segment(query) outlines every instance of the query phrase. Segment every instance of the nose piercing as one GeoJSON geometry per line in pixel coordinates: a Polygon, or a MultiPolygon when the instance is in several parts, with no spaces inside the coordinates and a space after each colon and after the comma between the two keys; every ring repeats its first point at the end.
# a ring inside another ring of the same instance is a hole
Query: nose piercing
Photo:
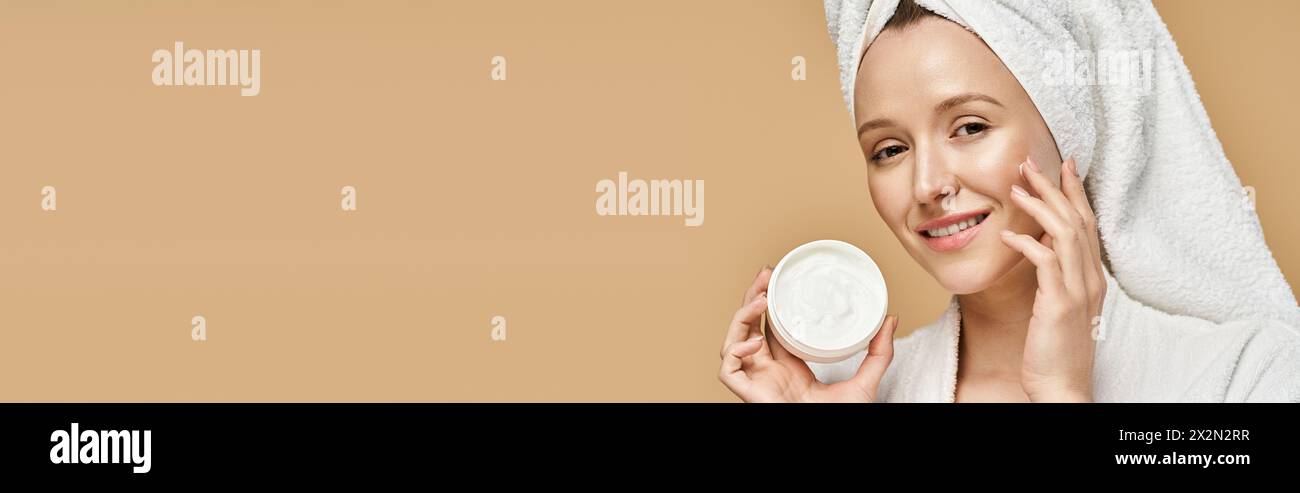
{"type": "Polygon", "coordinates": [[[941,206],[944,211],[952,211],[956,209],[955,200],[955,189],[950,185],[945,185],[941,192],[944,197],[941,202],[941,206]]]}

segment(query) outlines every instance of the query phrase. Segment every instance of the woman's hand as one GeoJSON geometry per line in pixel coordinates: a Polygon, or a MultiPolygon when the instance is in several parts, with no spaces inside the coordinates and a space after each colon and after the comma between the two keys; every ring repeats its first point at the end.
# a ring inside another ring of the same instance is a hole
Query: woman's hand
{"type": "Polygon", "coordinates": [[[1022,387],[1032,401],[1064,401],[1087,402],[1092,400],[1092,370],[1095,344],[1091,336],[1093,318],[1100,315],[1106,289],[1102,269],[1096,221],[1077,172],[1076,162],[1071,156],[1061,166],[1061,187],[1057,187],[1031,158],[1021,165],[1021,173],[1037,196],[1033,196],[1013,184],[1012,200],[1036,220],[1046,230],[1041,240],[1004,230],[1001,237],[1007,245],[1020,252],[1036,266],[1038,285],[1024,348],[1021,377],[1022,387]]]}
{"type": "Polygon", "coordinates": [[[764,267],[759,273],[751,286],[745,293],[742,306],[735,314],[727,331],[720,355],[722,360],[719,378],[732,392],[747,402],[873,402],[879,383],[892,359],[894,334],[898,317],[888,316],[877,334],[869,344],[868,354],[852,379],[825,385],[817,380],[805,362],[784,349],[768,329],[766,337],[760,327],[761,319],[767,308],[766,292],[772,269],[764,267]]]}

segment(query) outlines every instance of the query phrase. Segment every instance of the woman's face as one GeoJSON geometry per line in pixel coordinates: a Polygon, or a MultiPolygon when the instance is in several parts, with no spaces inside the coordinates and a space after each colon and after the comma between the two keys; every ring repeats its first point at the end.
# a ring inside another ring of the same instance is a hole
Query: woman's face
{"type": "Polygon", "coordinates": [[[1030,190],[1019,174],[1019,165],[1029,156],[1059,183],[1060,157],[1048,128],[1024,89],[1001,61],[978,37],[951,21],[927,18],[902,30],[892,29],[881,33],[866,52],[857,77],[855,105],[860,144],[867,158],[869,187],[877,211],[910,254],[948,290],[958,295],[979,292],[994,284],[1020,262],[1024,256],[1003,245],[998,234],[1003,228],[1040,237],[1042,228],[1009,200],[1013,183],[1030,190]]]}

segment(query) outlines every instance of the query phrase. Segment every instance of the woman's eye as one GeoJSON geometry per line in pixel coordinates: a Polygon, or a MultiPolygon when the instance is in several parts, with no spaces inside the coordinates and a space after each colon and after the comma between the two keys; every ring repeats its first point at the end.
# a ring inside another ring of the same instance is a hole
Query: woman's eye
{"type": "Polygon", "coordinates": [[[872,156],[873,161],[878,161],[896,156],[907,150],[906,146],[898,145],[892,145],[882,149],[872,156]]]}
{"type": "Polygon", "coordinates": [[[987,129],[988,125],[977,122],[971,122],[958,127],[956,134],[958,136],[965,136],[977,134],[987,129]]]}

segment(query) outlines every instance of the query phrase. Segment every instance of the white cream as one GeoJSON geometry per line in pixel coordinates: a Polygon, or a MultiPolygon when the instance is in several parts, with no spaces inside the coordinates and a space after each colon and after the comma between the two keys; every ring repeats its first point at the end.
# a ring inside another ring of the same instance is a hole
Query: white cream
{"type": "Polygon", "coordinates": [[[820,240],[797,248],[785,257],[774,272],[769,291],[769,305],[776,325],[783,339],[792,339],[796,348],[789,348],[805,359],[842,359],[863,348],[883,320],[887,302],[883,277],[870,257],[852,245],[834,240],[820,240]]]}

